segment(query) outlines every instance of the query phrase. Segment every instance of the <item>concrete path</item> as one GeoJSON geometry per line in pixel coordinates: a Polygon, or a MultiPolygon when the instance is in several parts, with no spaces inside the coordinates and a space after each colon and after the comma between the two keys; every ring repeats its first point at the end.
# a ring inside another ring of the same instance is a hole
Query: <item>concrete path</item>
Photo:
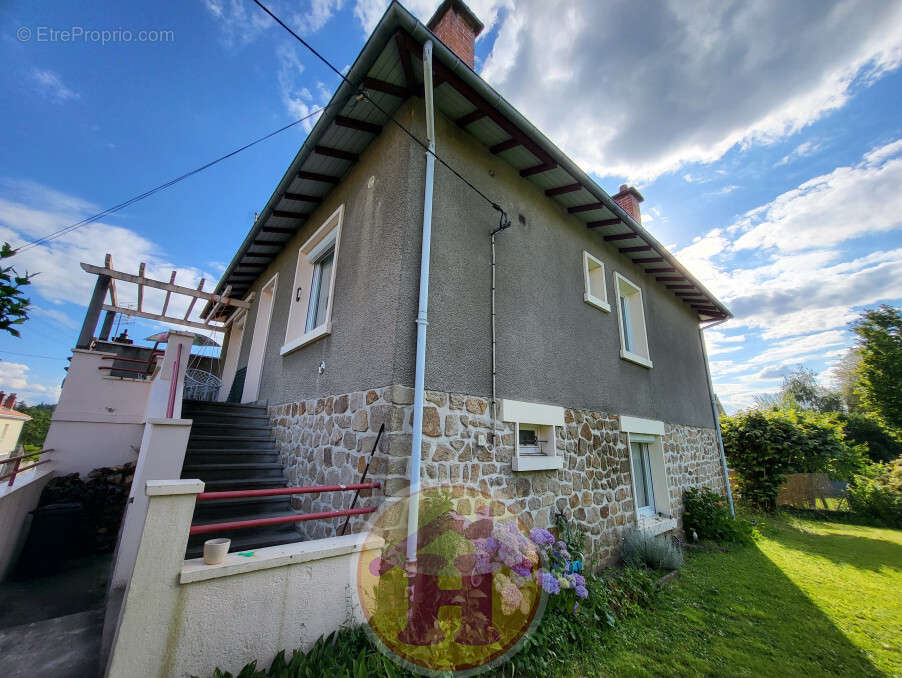
{"type": "Polygon", "coordinates": [[[99,675],[99,660],[103,615],[102,608],[17,626],[0,629],[0,655],[3,659],[2,675],[6,678],[95,678],[99,675]]]}

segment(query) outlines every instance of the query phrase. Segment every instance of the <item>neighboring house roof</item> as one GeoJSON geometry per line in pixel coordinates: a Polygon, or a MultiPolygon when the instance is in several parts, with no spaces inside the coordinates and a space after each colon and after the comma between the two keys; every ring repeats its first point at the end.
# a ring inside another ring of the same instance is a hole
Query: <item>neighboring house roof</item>
{"type": "Polygon", "coordinates": [[[28,415],[19,411],[5,407],[0,407],[0,418],[9,418],[22,420],[27,421],[33,419],[28,415]]]}
{"type": "MultiPolygon", "coordinates": [[[[733,314],[675,259],[675,257],[567,156],[400,4],[392,2],[343,81],[323,112],[218,283],[216,294],[231,286],[230,295],[241,298],[352,165],[389,120],[376,107],[357,98],[360,88],[391,116],[408,97],[422,90],[422,68],[414,59],[421,59],[422,46],[428,38],[434,42],[435,106],[517,170],[525,178],[621,252],[694,309],[701,321],[727,319],[733,314]]],[[[202,312],[203,318],[212,310],[209,303],[202,312]]]]}

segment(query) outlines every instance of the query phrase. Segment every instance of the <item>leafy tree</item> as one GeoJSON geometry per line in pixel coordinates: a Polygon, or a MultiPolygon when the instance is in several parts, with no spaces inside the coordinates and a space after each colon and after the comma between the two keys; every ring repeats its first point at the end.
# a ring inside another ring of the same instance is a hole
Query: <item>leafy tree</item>
{"type": "Polygon", "coordinates": [[[859,384],[858,368],[861,361],[861,357],[857,347],[851,347],[840,360],[834,369],[837,386],[847,410],[851,412],[857,412],[861,410],[861,400],[857,391],[859,384]]]}
{"type": "Polygon", "coordinates": [[[888,462],[902,455],[902,442],[882,425],[874,416],[857,412],[851,412],[840,415],[839,420],[843,428],[847,444],[854,445],[862,445],[868,458],[873,462],[888,462]]]}
{"type": "Polygon", "coordinates": [[[758,509],[771,510],[776,507],[776,497],[787,473],[825,472],[836,478],[848,478],[859,470],[864,462],[860,448],[848,445],[837,415],[790,409],[765,411],[754,410],[721,420],[725,453],[730,465],[739,475],[739,491],[743,500],[758,509]]]}
{"type": "Polygon", "coordinates": [[[755,397],[756,408],[764,410],[809,410],[822,413],[843,411],[844,407],[841,392],[827,389],[817,382],[817,374],[813,371],[800,366],[795,371],[784,377],[784,382],[778,394],[763,394],[755,397]]]}
{"type": "Polygon", "coordinates": [[[43,447],[50,424],[50,421],[56,405],[46,404],[41,404],[30,407],[23,403],[17,407],[18,410],[32,417],[32,419],[24,424],[21,439],[21,444],[43,447]]]}
{"type": "Polygon", "coordinates": [[[863,408],[875,414],[885,425],[897,430],[902,430],[902,309],[883,304],[880,308],[867,311],[851,326],[858,336],[858,351],[860,355],[858,392],[863,408]]]}
{"type": "MultiPolygon", "coordinates": [[[[25,298],[21,288],[30,284],[30,277],[27,273],[23,276],[17,273],[14,267],[0,265],[0,330],[4,330],[19,338],[20,332],[13,326],[23,324],[28,318],[30,300],[25,298]]],[[[9,243],[5,242],[0,249],[0,260],[4,260],[14,256],[16,252],[11,247],[9,243]]]]}

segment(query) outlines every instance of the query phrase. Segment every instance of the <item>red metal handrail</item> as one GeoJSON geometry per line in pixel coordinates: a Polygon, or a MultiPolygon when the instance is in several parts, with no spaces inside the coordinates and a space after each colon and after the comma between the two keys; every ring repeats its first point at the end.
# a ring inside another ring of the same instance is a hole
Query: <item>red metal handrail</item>
{"type": "Polygon", "coordinates": [[[199,493],[196,497],[198,501],[238,498],[285,495],[357,490],[380,488],[380,482],[356,483],[355,484],[320,486],[304,486],[280,488],[253,490],[240,490],[199,493]]]}
{"type": "Polygon", "coordinates": [[[232,530],[313,520],[366,514],[375,512],[377,507],[362,508],[305,514],[290,515],[268,518],[199,525],[193,525],[189,531],[189,535],[203,534],[228,530],[232,530]]]}
{"type": "Polygon", "coordinates": [[[21,460],[43,454],[53,452],[53,448],[51,448],[35,453],[0,459],[0,464],[4,464],[8,462],[14,462],[13,470],[9,473],[0,476],[0,481],[9,478],[8,486],[13,486],[17,475],[43,464],[53,460],[40,460],[30,465],[23,468],[21,466],[21,460]]]}

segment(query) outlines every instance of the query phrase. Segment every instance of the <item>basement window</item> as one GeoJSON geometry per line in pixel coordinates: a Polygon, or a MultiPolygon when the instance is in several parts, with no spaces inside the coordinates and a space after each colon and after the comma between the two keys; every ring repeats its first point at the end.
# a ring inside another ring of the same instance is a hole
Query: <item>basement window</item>
{"type": "Polygon", "coordinates": [[[556,442],[556,427],[564,425],[564,408],[520,401],[502,400],[502,420],[512,425],[515,448],[511,467],[515,471],[528,471],[560,469],[563,465],[563,457],[558,454],[556,442]]]}
{"type": "Polygon", "coordinates": [[[604,263],[597,258],[583,250],[583,261],[584,283],[585,287],[584,296],[584,302],[606,312],[610,312],[610,305],[607,300],[607,291],[605,283],[605,270],[604,263]]]}
{"type": "Polygon", "coordinates": [[[615,287],[617,299],[621,346],[621,358],[649,368],[653,366],[649,353],[643,302],[641,289],[618,273],[615,273],[615,287]]]}
{"type": "Polygon", "coordinates": [[[335,293],[334,289],[340,245],[343,210],[342,205],[329,217],[299,249],[294,282],[284,345],[279,349],[282,356],[331,333],[332,325],[332,310],[335,293]]]}

